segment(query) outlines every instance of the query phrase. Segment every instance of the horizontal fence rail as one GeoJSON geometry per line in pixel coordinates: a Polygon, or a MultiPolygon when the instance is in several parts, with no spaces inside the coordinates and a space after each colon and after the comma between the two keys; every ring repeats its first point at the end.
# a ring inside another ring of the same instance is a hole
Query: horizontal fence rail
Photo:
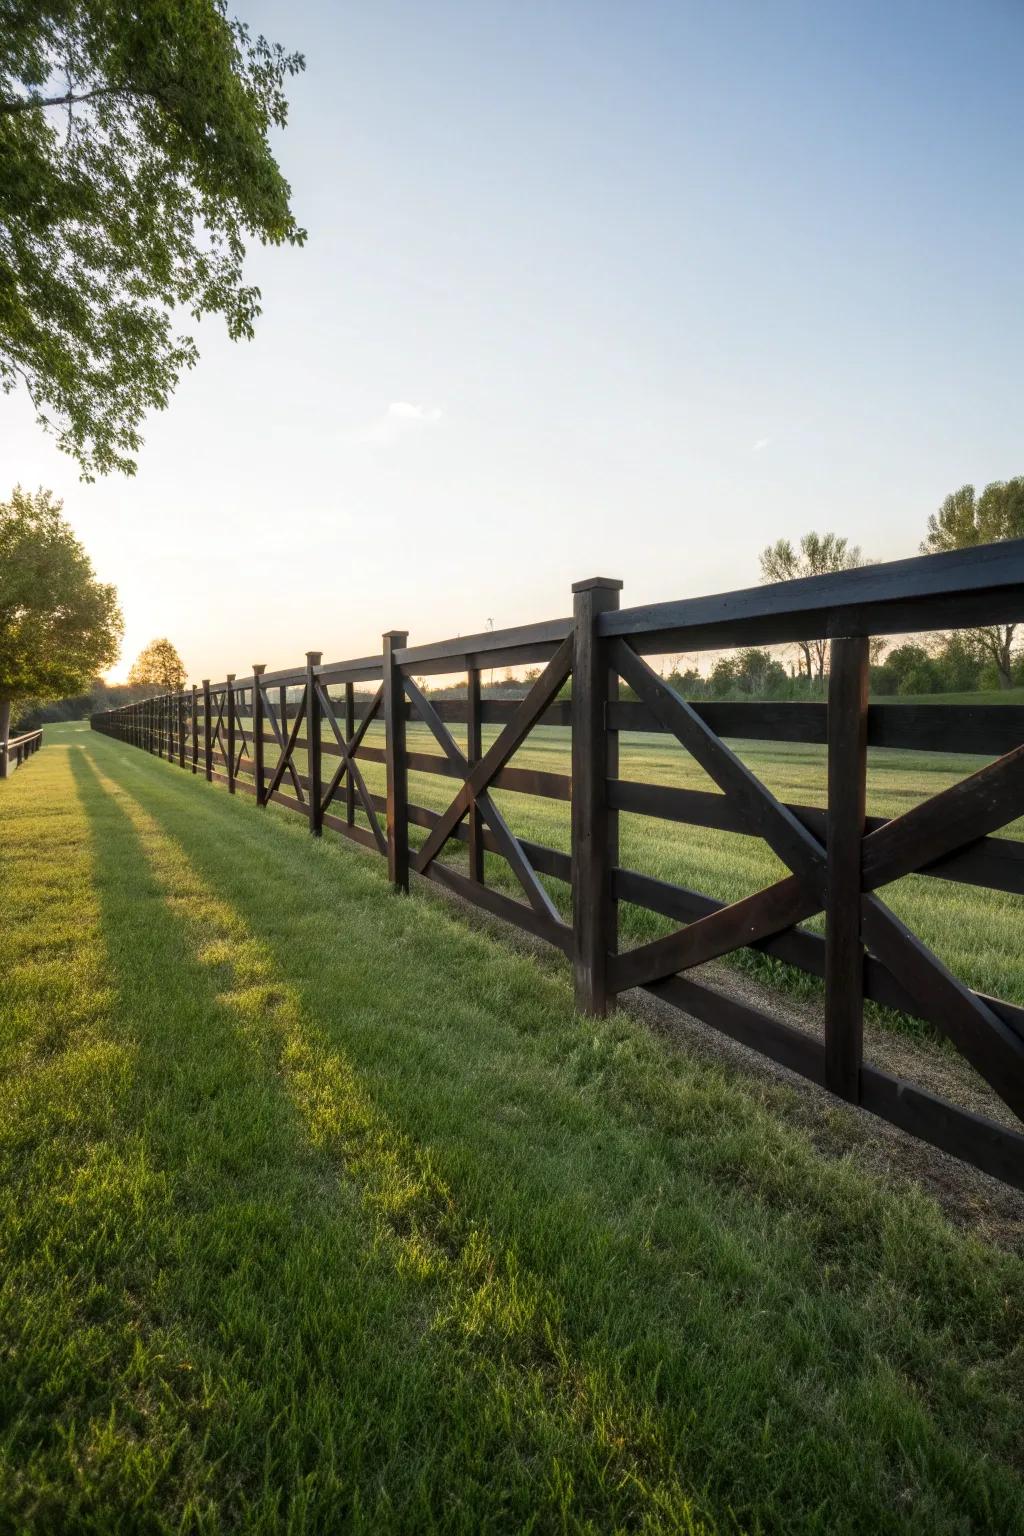
{"type": "Polygon", "coordinates": [[[262,667],[92,717],[93,729],[161,756],[207,781],[304,815],[312,835],[335,832],[386,858],[392,884],[405,892],[412,871],[560,949],[572,963],[577,1004],[584,1013],[601,1014],[624,992],[638,986],[846,1099],[1024,1189],[1024,1133],[887,1073],[863,1059],[864,999],[923,1020],[949,1039],[1018,1120],[1024,1119],[1024,1007],[971,990],[894,914],[879,892],[907,874],[1024,895],[1024,842],[996,834],[1024,812],[1024,707],[868,704],[869,637],[1024,620],[1024,539],[709,597],[631,608],[620,608],[620,582],[601,578],[576,584],[571,617],[412,647],[404,630],[384,633],[380,654],[327,664],[312,650],[301,667],[268,672],[262,667]],[[651,655],[822,638],[832,640],[827,703],[689,703],[649,665],[651,655]],[[773,885],[727,903],[621,864],[620,813],[738,834],[765,842],[785,869],[773,885]],[[824,1039],[779,1020],[702,979],[701,965],[747,947],[824,981],[824,1039]],[[865,814],[868,747],[962,754],[994,759],[902,814],[888,819],[865,814]],[[826,751],[827,809],[785,802],[772,795],[726,740],[819,743],[826,751]],[[621,777],[620,735],[635,732],[669,738],[696,761],[716,787],[697,791],[621,777]],[[516,836],[494,796],[504,790],[565,803],[569,809],[569,852],[516,836]],[[570,773],[521,766],[512,759],[537,726],[567,733],[570,773]],[[620,904],[631,903],[681,926],[664,936],[623,949],[619,936],[620,904]],[[537,670],[523,699],[484,697],[485,669],[529,665],[537,670]],[[411,773],[451,781],[448,807],[440,812],[410,800],[411,773]],[[448,675],[466,679],[464,698],[434,698],[416,679],[448,675]],[[486,877],[485,854],[502,858],[519,891],[514,897],[486,877]],[[569,920],[548,890],[552,880],[567,887],[569,920]],[[409,742],[410,723],[430,739],[430,751],[409,742]],[[371,763],[383,782],[371,789],[364,771],[371,763]],[[822,913],[824,934],[804,926],[822,913]],[[459,866],[442,856],[458,845],[459,866]]]}
{"type": "Polygon", "coordinates": [[[42,747],[43,739],[43,732],[41,728],[8,739],[6,743],[0,740],[0,779],[5,779],[42,747]]]}

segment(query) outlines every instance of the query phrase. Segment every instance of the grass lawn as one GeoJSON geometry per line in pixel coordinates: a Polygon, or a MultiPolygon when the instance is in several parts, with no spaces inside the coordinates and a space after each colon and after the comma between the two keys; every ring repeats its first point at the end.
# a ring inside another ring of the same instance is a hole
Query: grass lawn
{"type": "Polygon", "coordinates": [[[599,1024],[574,1016],[566,968],[514,953],[428,895],[393,896],[382,864],[332,838],[313,844],[299,818],[251,803],[80,726],[47,727],[44,750],[0,788],[0,1120],[2,1271],[0,1294],[0,1529],[13,1531],[790,1532],[1024,1532],[1024,1260],[953,1228],[927,1198],[817,1151],[786,1108],[798,1090],[767,1088],[657,1039],[624,1013],[599,1024]]]}

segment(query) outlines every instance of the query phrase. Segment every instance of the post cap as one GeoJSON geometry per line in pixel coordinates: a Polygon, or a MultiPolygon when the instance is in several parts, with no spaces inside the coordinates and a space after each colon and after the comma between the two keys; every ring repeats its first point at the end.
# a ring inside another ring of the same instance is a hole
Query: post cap
{"type": "Polygon", "coordinates": [[[201,680],[203,687],[209,687],[211,679],[205,678],[201,680]]]}
{"type": "Polygon", "coordinates": [[[265,671],[266,664],[253,664],[252,668],[254,676],[261,676],[265,671]]]}
{"type": "Polygon", "coordinates": [[[404,645],[408,638],[408,630],[400,629],[393,629],[383,632],[382,638],[386,640],[390,639],[395,644],[400,645],[404,645]]]}
{"type": "Polygon", "coordinates": [[[233,682],[235,680],[236,674],[231,673],[226,675],[226,682],[229,683],[233,682]]]}
{"type": "Polygon", "coordinates": [[[594,577],[573,583],[571,589],[573,593],[597,589],[602,589],[620,591],[623,587],[623,581],[615,578],[599,577],[594,577]]]}
{"type": "Polygon", "coordinates": [[[311,650],[306,652],[307,664],[314,665],[318,665],[322,659],[322,651],[316,650],[311,650]]]}

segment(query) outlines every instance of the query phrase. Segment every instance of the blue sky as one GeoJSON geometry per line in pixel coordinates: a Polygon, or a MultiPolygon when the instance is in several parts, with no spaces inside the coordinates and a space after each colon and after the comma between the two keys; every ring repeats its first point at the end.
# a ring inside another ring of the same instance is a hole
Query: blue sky
{"type": "Polygon", "coordinates": [[[104,576],[118,582],[128,621],[125,662],[155,633],[170,633],[195,677],[294,660],[311,647],[331,658],[373,650],[383,628],[407,626],[414,642],[568,612],[570,582],[599,572],[624,578],[626,604],[754,583],[760,547],[812,527],[844,532],[879,559],[915,552],[928,515],[949,489],[1024,472],[1022,111],[1024,5],[1017,0],[964,3],[609,3],[374,0],[336,4],[239,4],[252,26],[308,55],[278,150],[310,239],[305,249],[252,253],[265,305],[255,342],[232,347],[214,322],[201,327],[202,362],[148,429],[138,477],[87,486],[34,428],[24,401],[0,399],[0,447],[9,480],[53,485],[104,576]]]}

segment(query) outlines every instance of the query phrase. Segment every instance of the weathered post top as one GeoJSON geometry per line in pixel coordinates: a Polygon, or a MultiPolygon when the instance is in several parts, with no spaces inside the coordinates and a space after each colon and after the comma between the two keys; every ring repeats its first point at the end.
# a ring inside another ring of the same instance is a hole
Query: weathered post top
{"type": "Polygon", "coordinates": [[[616,591],[621,591],[624,584],[622,580],[605,577],[593,577],[573,583],[571,589],[573,593],[577,593],[597,589],[602,589],[616,591]]]}

